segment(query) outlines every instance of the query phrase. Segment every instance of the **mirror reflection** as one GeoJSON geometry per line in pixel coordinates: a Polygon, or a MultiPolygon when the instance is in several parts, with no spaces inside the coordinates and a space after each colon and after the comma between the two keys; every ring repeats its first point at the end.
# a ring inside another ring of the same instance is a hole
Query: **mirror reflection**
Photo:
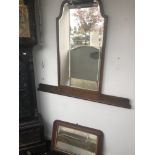
{"type": "Polygon", "coordinates": [[[96,155],[97,145],[97,136],[86,132],[77,130],[62,126],[59,126],[57,133],[56,140],[56,149],[60,151],[64,152],[68,154],[83,155],[96,155]]]}
{"type": "Polygon", "coordinates": [[[63,8],[62,16],[59,20],[59,45],[60,67],[60,84],[62,85],[79,88],[84,89],[97,91],[99,88],[100,66],[100,58],[102,50],[103,39],[104,25],[104,19],[101,15],[100,10],[98,3],[91,4],[93,5],[76,7],[66,3],[63,8]]]}

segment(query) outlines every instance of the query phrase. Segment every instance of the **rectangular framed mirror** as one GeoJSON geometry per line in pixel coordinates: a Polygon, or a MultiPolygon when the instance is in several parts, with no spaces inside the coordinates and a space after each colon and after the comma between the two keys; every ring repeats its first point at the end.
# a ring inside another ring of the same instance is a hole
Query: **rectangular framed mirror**
{"type": "Polygon", "coordinates": [[[68,155],[102,155],[103,135],[103,133],[99,130],[94,129],[82,126],[75,124],[70,123],[57,120],[54,123],[53,129],[52,140],[52,150],[53,150],[60,153],[68,155]]]}

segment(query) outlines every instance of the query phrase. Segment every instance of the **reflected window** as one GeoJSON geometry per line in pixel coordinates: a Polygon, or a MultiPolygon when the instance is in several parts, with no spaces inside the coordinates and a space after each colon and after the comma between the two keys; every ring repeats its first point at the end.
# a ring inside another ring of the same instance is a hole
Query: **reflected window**
{"type": "Polygon", "coordinates": [[[81,8],[71,9],[70,12],[70,49],[75,48],[81,46],[92,46],[97,48],[101,48],[102,44],[103,28],[103,24],[104,20],[100,14],[99,13],[99,8],[97,7],[90,7],[86,8],[81,8]]]}

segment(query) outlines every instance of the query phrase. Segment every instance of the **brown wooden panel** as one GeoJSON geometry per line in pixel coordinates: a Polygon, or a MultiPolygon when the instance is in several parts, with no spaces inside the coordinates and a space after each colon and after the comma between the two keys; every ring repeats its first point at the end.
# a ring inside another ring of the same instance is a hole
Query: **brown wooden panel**
{"type": "Polygon", "coordinates": [[[120,97],[113,96],[102,94],[101,94],[97,91],[84,90],[82,89],[75,88],[64,86],[54,86],[43,84],[39,84],[39,86],[38,90],[41,91],[51,93],[67,96],[78,98],[91,101],[98,102],[103,104],[107,104],[109,105],[121,107],[131,109],[131,106],[129,102],[129,99],[120,97]]]}

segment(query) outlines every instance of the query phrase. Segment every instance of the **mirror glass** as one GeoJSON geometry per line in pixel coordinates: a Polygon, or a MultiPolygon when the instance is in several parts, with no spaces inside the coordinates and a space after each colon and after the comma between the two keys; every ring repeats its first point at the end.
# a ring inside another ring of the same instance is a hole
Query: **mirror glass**
{"type": "Polygon", "coordinates": [[[103,42],[104,24],[104,19],[101,14],[99,5],[97,2],[91,4],[78,7],[70,4],[66,3],[63,8],[62,15],[59,19],[58,23],[59,25],[59,49],[60,71],[60,85],[68,86],[73,87],[90,90],[98,91],[99,87],[100,75],[100,69],[102,46],[103,42]]]}
{"type": "Polygon", "coordinates": [[[64,152],[68,154],[85,155],[96,155],[97,145],[97,136],[93,134],[75,129],[70,128],[66,127],[60,125],[58,128],[56,138],[56,149],[60,151],[64,152]]]}

